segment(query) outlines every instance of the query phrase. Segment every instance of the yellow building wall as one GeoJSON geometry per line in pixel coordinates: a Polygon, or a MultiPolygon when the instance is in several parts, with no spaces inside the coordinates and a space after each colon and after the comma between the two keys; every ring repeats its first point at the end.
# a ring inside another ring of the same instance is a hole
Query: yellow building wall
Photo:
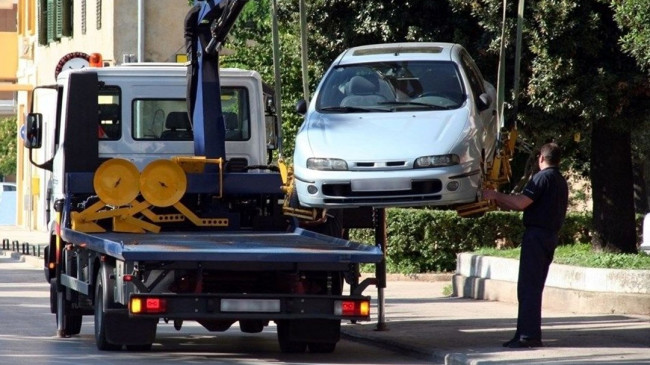
{"type": "Polygon", "coordinates": [[[15,81],[17,76],[16,75],[18,64],[18,37],[16,32],[0,32],[0,52],[2,53],[2,57],[0,57],[0,80],[11,81],[15,81]]]}

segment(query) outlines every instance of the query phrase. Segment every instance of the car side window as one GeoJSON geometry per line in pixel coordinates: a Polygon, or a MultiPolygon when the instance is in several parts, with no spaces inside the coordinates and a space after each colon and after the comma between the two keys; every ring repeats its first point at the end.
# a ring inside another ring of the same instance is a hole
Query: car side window
{"type": "Polygon", "coordinates": [[[461,60],[463,69],[468,78],[468,80],[472,89],[472,93],[474,97],[474,100],[478,100],[478,98],[481,94],[485,92],[485,89],[482,81],[483,79],[481,74],[473,60],[465,51],[461,55],[461,60]]]}
{"type": "Polygon", "coordinates": [[[3,191],[16,191],[16,187],[11,185],[3,185],[3,191]]]}

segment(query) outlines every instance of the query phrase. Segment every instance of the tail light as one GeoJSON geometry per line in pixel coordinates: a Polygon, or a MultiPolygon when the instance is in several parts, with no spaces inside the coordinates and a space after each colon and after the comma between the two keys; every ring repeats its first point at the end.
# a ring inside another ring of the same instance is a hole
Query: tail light
{"type": "Polygon", "coordinates": [[[334,301],[334,313],[337,315],[347,317],[366,317],[370,315],[370,302],[367,300],[345,300],[341,301],[334,301]]]}
{"type": "Polygon", "coordinates": [[[131,313],[136,314],[158,314],[165,313],[167,309],[167,304],[165,299],[156,297],[131,297],[129,304],[129,309],[131,313]]]}

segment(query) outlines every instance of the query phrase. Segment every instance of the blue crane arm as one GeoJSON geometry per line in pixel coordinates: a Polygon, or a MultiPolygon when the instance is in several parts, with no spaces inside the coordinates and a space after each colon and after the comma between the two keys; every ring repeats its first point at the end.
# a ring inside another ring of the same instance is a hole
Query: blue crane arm
{"type": "Polygon", "coordinates": [[[248,0],[195,0],[195,4],[190,10],[185,18],[184,36],[188,58],[188,73],[187,92],[188,114],[193,126],[194,142],[194,151],[196,156],[204,156],[208,158],[225,158],[225,125],[222,112],[219,75],[219,49],[244,6],[248,0]]]}

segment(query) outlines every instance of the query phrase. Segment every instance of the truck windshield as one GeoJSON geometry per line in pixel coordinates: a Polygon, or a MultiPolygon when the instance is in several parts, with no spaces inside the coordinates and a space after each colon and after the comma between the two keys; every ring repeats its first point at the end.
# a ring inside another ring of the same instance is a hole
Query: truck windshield
{"type": "MultiPolygon", "coordinates": [[[[133,116],[133,139],[141,140],[193,141],[193,131],[187,111],[187,105],[185,99],[174,99],[149,98],[133,100],[132,112],[133,116]]],[[[227,141],[244,141],[250,139],[250,111],[247,92],[246,88],[224,87],[222,91],[222,107],[225,124],[227,141]]]]}
{"type": "Polygon", "coordinates": [[[383,62],[342,66],[334,69],[329,73],[320,90],[316,106],[319,111],[326,112],[374,112],[380,109],[384,111],[421,110],[445,110],[459,108],[464,102],[466,97],[458,70],[453,62],[413,61],[383,62]]]}

